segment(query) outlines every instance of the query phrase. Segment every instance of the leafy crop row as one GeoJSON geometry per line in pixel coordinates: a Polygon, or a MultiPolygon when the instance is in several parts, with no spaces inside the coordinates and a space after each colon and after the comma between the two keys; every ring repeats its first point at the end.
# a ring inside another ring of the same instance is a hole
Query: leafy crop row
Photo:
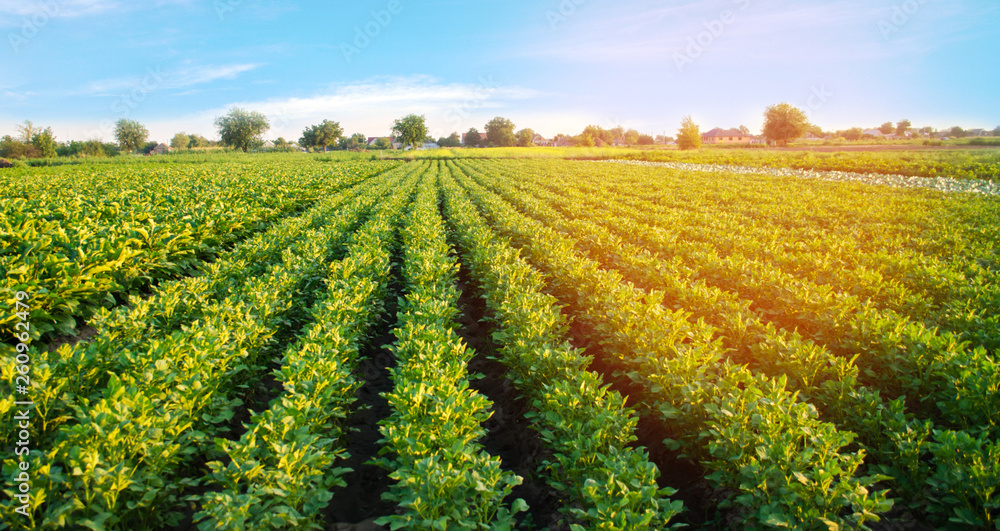
{"type": "Polygon", "coordinates": [[[569,327],[551,297],[540,292],[541,278],[504,239],[495,236],[484,223],[449,176],[442,183],[446,214],[473,275],[483,286],[488,307],[494,314],[499,329],[494,336],[502,346],[497,358],[509,368],[511,378],[520,391],[531,400],[536,412],[530,418],[531,423],[555,457],[545,463],[549,483],[566,496],[566,510],[575,522],[573,529],[665,529],[671,517],[679,512],[682,503],[667,498],[674,490],[657,488],[656,481],[659,472],[644,453],[627,446],[635,441],[636,415],[625,407],[623,398],[603,384],[601,376],[586,370],[591,360],[568,344],[565,337],[569,327]]]}
{"type": "Polygon", "coordinates": [[[863,452],[845,453],[840,450],[852,441],[852,434],[840,432],[832,425],[818,420],[816,410],[786,389],[786,380],[765,378],[725,361],[714,329],[700,322],[690,323],[683,312],[670,312],[659,304],[663,294],[643,292],[573,251],[573,242],[519,214],[508,204],[467,178],[460,181],[495,227],[528,253],[528,258],[547,273],[551,289],[561,299],[578,309],[573,317],[591,330],[594,338],[643,389],[643,405],[661,417],[683,445],[711,471],[709,479],[718,486],[736,490],[732,502],[748,511],[747,525],[805,525],[816,527],[826,522],[860,526],[888,508],[883,493],[871,493],[868,489],[879,477],[853,477],[863,460],[863,452]],[[846,516],[841,514],[845,507],[852,508],[846,516]]]}

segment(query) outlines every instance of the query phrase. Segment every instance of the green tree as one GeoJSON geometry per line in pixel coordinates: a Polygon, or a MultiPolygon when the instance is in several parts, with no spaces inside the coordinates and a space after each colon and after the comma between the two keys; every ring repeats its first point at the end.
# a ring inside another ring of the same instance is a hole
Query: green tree
{"type": "Polygon", "coordinates": [[[739,125],[738,130],[745,136],[750,136],[750,130],[747,126],[743,125],[739,125]]]}
{"type": "Polygon", "coordinates": [[[185,133],[182,132],[175,134],[170,143],[170,147],[174,149],[186,149],[190,146],[191,142],[191,136],[185,133]]]}
{"type": "Polygon", "coordinates": [[[949,131],[951,136],[958,138],[962,138],[967,136],[967,132],[959,126],[953,126],[949,131]]]}
{"type": "Polygon", "coordinates": [[[208,139],[200,135],[188,135],[188,147],[191,148],[204,147],[208,147],[209,143],[208,139]]]}
{"type": "Polygon", "coordinates": [[[307,148],[312,148],[326,150],[328,146],[338,144],[338,140],[342,138],[343,134],[343,129],[338,122],[324,119],[322,123],[305,128],[299,141],[300,146],[307,148]]]}
{"type": "Polygon", "coordinates": [[[366,137],[360,133],[356,133],[352,135],[353,136],[341,138],[337,146],[345,150],[358,150],[366,144],[366,137]]]}
{"type": "Polygon", "coordinates": [[[654,137],[650,135],[646,134],[640,134],[636,144],[641,145],[654,145],[654,137]]]}
{"type": "Polygon", "coordinates": [[[26,120],[23,124],[18,126],[18,130],[20,134],[20,140],[25,144],[30,144],[35,135],[41,132],[41,128],[33,124],[33,122],[26,120]]]}
{"type": "Polygon", "coordinates": [[[502,117],[496,117],[485,125],[485,129],[487,136],[487,141],[497,147],[510,147],[515,145],[517,139],[514,132],[515,126],[510,120],[502,117]]]}
{"type": "Polygon", "coordinates": [[[477,129],[473,127],[465,134],[464,142],[465,146],[470,147],[478,147],[481,142],[481,133],[477,129]]]}
{"type": "Polygon", "coordinates": [[[878,128],[881,133],[885,135],[892,134],[895,130],[895,128],[891,122],[885,122],[878,128]]]}
{"type": "Polygon", "coordinates": [[[122,150],[129,152],[135,152],[144,146],[147,140],[149,133],[145,126],[136,121],[122,118],[116,122],[115,131],[115,137],[122,150]]]}
{"type": "Polygon", "coordinates": [[[863,129],[859,127],[855,127],[850,129],[843,131],[838,132],[838,136],[840,136],[849,141],[856,141],[861,139],[863,135],[863,129]]]}
{"type": "Polygon", "coordinates": [[[693,149],[697,149],[701,147],[701,136],[698,125],[697,126],[690,115],[683,118],[677,137],[677,143],[680,149],[684,150],[693,149]]]}
{"type": "Polygon", "coordinates": [[[374,142],[373,147],[377,149],[392,149],[392,144],[389,138],[384,137],[380,137],[374,142]]]}
{"type": "Polygon", "coordinates": [[[791,140],[801,137],[806,133],[809,123],[805,113],[799,109],[787,103],[781,103],[767,107],[764,113],[764,119],[763,135],[769,140],[784,146],[791,140]]]}
{"type": "Polygon", "coordinates": [[[409,145],[415,148],[424,141],[428,133],[425,116],[421,115],[410,114],[402,118],[395,120],[392,131],[398,141],[405,145],[409,145]]]}
{"type": "Polygon", "coordinates": [[[443,148],[460,147],[462,144],[460,135],[456,132],[453,132],[450,136],[446,137],[440,137],[437,143],[443,148]]]}
{"type": "Polygon", "coordinates": [[[633,129],[628,129],[624,134],[624,140],[625,144],[630,145],[634,145],[638,144],[640,134],[637,130],[633,129]]]}
{"type": "Polygon", "coordinates": [[[247,152],[250,148],[262,143],[262,136],[270,127],[269,121],[265,115],[256,111],[249,111],[239,108],[232,108],[228,114],[215,119],[215,124],[219,132],[223,144],[247,152]]]}
{"type": "Polygon", "coordinates": [[[55,137],[50,126],[44,129],[34,134],[31,140],[31,143],[34,148],[38,150],[39,156],[47,158],[54,157],[57,155],[57,145],[55,141],[55,137]]]}
{"type": "Polygon", "coordinates": [[[0,140],[0,158],[13,159],[30,158],[34,158],[38,156],[38,151],[34,146],[29,143],[25,143],[8,135],[4,135],[0,140]]]}
{"type": "Polygon", "coordinates": [[[583,133],[585,134],[580,135],[577,145],[584,147],[595,147],[595,139],[592,135],[588,133],[583,133]]]}
{"type": "Polygon", "coordinates": [[[900,120],[896,125],[895,132],[897,136],[903,136],[911,129],[912,125],[908,119],[900,120]]]}
{"type": "Polygon", "coordinates": [[[516,133],[516,145],[522,147],[530,147],[534,145],[533,140],[535,133],[532,129],[526,128],[521,130],[516,133]]]}
{"type": "Polygon", "coordinates": [[[610,143],[621,142],[625,142],[625,129],[621,125],[617,125],[617,126],[608,130],[611,136],[610,143]]]}

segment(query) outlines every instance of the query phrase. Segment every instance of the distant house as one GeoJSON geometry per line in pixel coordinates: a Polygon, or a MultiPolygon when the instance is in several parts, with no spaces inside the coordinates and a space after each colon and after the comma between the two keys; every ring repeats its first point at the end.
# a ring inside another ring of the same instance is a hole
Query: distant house
{"type": "Polygon", "coordinates": [[[422,147],[418,148],[419,149],[425,150],[430,149],[439,149],[440,145],[436,143],[432,142],[428,142],[430,143],[424,143],[423,142],[422,147]]]}
{"type": "Polygon", "coordinates": [[[822,140],[822,138],[818,136],[811,132],[807,132],[805,136],[802,138],[805,140],[822,140]]]}
{"type": "Polygon", "coordinates": [[[989,132],[983,129],[975,128],[977,129],[971,129],[967,131],[967,136],[989,136],[989,132]]]}
{"type": "Polygon", "coordinates": [[[736,129],[730,129],[724,130],[720,128],[715,128],[702,135],[702,143],[707,144],[738,143],[746,143],[751,141],[752,137],[743,133],[736,129]]]}
{"type": "MultiPolygon", "coordinates": [[[[480,144],[485,143],[487,139],[487,133],[479,133],[480,137],[480,144]]],[[[462,145],[466,144],[466,137],[467,133],[463,133],[462,136],[462,145]]]]}
{"type": "Polygon", "coordinates": [[[553,146],[553,141],[547,139],[539,134],[536,134],[532,139],[532,143],[537,146],[553,146]]]}
{"type": "Polygon", "coordinates": [[[164,155],[170,152],[171,148],[165,143],[160,143],[151,150],[150,153],[152,155],[164,155]]]}
{"type": "Polygon", "coordinates": [[[262,148],[265,149],[271,149],[275,148],[275,144],[272,140],[268,140],[263,143],[262,148]]]}
{"type": "Polygon", "coordinates": [[[869,129],[863,131],[862,136],[867,136],[865,135],[871,136],[877,138],[881,138],[885,136],[880,130],[876,129],[869,129]]]}

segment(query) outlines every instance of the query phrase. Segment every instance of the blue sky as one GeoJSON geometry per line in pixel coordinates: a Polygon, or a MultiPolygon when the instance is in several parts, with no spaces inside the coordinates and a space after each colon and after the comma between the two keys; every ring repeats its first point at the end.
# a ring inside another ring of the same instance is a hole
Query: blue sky
{"type": "Polygon", "coordinates": [[[273,126],[265,137],[298,139],[304,127],[328,119],[339,121],[347,134],[388,135],[393,120],[411,112],[425,115],[433,137],[479,128],[496,115],[546,135],[579,133],[587,124],[633,127],[643,132],[675,134],[683,116],[691,114],[702,130],[743,125],[759,132],[765,106],[785,101],[805,110],[813,122],[829,130],[909,119],[915,126],[993,128],[1000,125],[1000,6],[996,0],[717,0],[694,2],[570,0],[479,0],[311,2],[278,0],[42,0],[0,0],[0,134],[13,134],[24,119],[54,129],[58,140],[113,137],[113,122],[124,117],[145,123],[154,140],[167,141],[179,131],[218,138],[212,121],[234,105],[264,112],[273,126]]]}

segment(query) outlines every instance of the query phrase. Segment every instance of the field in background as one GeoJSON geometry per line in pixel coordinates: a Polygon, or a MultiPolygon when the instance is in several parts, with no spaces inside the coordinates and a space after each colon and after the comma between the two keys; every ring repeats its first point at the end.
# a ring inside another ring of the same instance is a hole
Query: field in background
{"type": "Polygon", "coordinates": [[[16,489],[7,482],[2,528],[91,527],[112,529],[321,528],[373,520],[388,529],[660,529],[682,522],[697,528],[799,527],[809,529],[995,527],[1000,519],[1000,367],[996,358],[1000,340],[1000,199],[807,179],[610,164],[564,158],[668,161],[1000,179],[996,150],[838,154],[723,149],[692,151],[510,147],[393,153],[418,160],[370,160],[376,154],[180,154],[103,163],[6,170],[0,174],[4,272],[0,412],[13,417],[18,349],[30,356],[32,413],[26,439],[11,421],[2,426],[4,477],[16,476],[15,440],[29,439],[33,500],[26,519],[14,512],[16,489]]]}

